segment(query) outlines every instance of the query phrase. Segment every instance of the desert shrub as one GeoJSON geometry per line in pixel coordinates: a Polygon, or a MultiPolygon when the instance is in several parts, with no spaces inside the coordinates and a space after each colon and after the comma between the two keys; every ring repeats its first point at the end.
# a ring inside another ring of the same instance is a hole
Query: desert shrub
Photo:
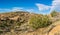
{"type": "Polygon", "coordinates": [[[47,27],[48,26],[52,23],[48,17],[46,16],[40,16],[36,15],[38,16],[32,16],[29,21],[29,25],[33,28],[35,29],[40,28],[47,27]]]}
{"type": "Polygon", "coordinates": [[[5,27],[7,25],[6,22],[7,21],[1,21],[0,27],[5,27]]]}
{"type": "Polygon", "coordinates": [[[0,29],[0,34],[3,33],[2,29],[1,31],[0,29]]]}
{"type": "Polygon", "coordinates": [[[54,11],[52,11],[51,14],[52,17],[57,16],[58,12],[54,11]]]}
{"type": "Polygon", "coordinates": [[[17,22],[16,25],[19,26],[22,24],[19,22],[17,22]]]}

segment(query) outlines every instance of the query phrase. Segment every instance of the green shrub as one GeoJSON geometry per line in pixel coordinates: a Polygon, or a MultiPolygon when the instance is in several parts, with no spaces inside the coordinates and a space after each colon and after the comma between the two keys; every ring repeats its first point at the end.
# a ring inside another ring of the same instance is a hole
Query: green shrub
{"type": "Polygon", "coordinates": [[[0,29],[0,34],[3,33],[2,29],[1,31],[0,29]]]}
{"type": "Polygon", "coordinates": [[[46,16],[40,16],[36,15],[38,16],[32,16],[29,21],[29,25],[33,28],[35,29],[40,28],[46,27],[52,23],[48,17],[46,16]]]}
{"type": "Polygon", "coordinates": [[[58,12],[54,11],[52,11],[51,14],[52,17],[57,16],[58,12]]]}

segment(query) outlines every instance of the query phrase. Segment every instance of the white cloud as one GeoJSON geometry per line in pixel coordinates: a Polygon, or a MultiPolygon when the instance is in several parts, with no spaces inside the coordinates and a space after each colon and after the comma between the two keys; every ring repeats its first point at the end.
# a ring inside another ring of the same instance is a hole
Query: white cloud
{"type": "Polygon", "coordinates": [[[12,12],[21,11],[25,11],[26,12],[27,11],[31,13],[34,12],[34,9],[25,9],[21,7],[15,7],[7,9],[5,8],[0,8],[0,13],[3,12],[12,12]]]}
{"type": "Polygon", "coordinates": [[[10,10],[13,11],[23,11],[23,8],[19,7],[14,7],[10,10]]]}
{"type": "Polygon", "coordinates": [[[37,3],[36,5],[39,9],[39,11],[48,10],[50,9],[50,6],[42,4],[37,3]]]}
{"type": "Polygon", "coordinates": [[[3,12],[12,11],[9,9],[2,8],[4,9],[0,8],[0,12],[3,12]]]}
{"type": "Polygon", "coordinates": [[[34,9],[26,9],[19,7],[15,7],[8,9],[4,8],[0,8],[0,12],[11,12],[22,11],[27,11],[31,13],[34,12],[34,9]]]}
{"type": "Polygon", "coordinates": [[[60,0],[53,0],[52,3],[51,10],[49,11],[57,10],[55,11],[60,11],[60,0]]]}
{"type": "Polygon", "coordinates": [[[34,12],[34,9],[27,9],[26,11],[30,12],[30,13],[34,12]]]}
{"type": "Polygon", "coordinates": [[[53,0],[51,6],[46,5],[42,4],[37,4],[39,3],[36,4],[40,12],[41,11],[45,11],[50,9],[49,13],[50,12],[54,11],[52,10],[59,11],[60,11],[60,0],[53,0]]]}
{"type": "Polygon", "coordinates": [[[14,7],[10,9],[2,8],[0,8],[0,12],[10,12],[13,11],[11,12],[16,11],[23,11],[23,8],[19,7],[14,7]]]}

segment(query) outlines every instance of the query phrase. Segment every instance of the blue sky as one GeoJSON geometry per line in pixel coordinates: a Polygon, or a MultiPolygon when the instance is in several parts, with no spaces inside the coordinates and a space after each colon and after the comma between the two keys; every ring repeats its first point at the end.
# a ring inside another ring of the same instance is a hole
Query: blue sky
{"type": "MultiPolygon", "coordinates": [[[[21,10],[24,10],[24,11],[34,12],[34,13],[42,13],[42,14],[47,14],[50,13],[50,11],[52,11],[54,9],[54,7],[56,7],[59,8],[60,7],[60,5],[58,4],[58,6],[57,6],[57,3],[60,3],[60,2],[57,1],[60,1],[60,0],[0,0],[0,12],[21,11],[21,10]],[[56,1],[54,2],[54,1],[56,1]],[[55,2],[57,2],[55,3],[55,2]]],[[[60,9],[58,11],[60,11],[60,9]]]]}

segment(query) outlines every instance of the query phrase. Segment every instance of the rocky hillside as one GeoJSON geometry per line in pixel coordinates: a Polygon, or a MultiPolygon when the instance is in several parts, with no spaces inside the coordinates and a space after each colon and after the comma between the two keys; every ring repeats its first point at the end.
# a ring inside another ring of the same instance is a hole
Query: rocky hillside
{"type": "Polygon", "coordinates": [[[9,12],[9,13],[0,13],[0,35],[55,35],[57,33],[57,35],[59,34],[58,31],[60,31],[59,27],[60,28],[59,24],[60,24],[60,13],[53,17],[51,17],[51,15],[45,15],[44,16],[42,14],[29,13],[29,12],[9,12]],[[32,29],[32,27],[29,26],[30,18],[34,16],[34,18],[30,20],[33,21],[32,23],[35,23],[35,24],[33,24],[34,27],[35,28],[37,27],[37,29],[32,29]],[[36,18],[38,18],[40,20],[37,22],[35,20],[38,20],[36,18]],[[42,24],[39,24],[39,23],[42,23],[42,24]],[[50,21],[48,20],[51,19],[50,21]],[[48,17],[45,17],[48,16],[48,17]],[[48,19],[48,18],[50,18],[48,19]],[[42,21],[40,22],[40,21],[42,21]],[[50,21],[52,21],[50,22],[50,21]],[[47,23],[49,23],[47,24],[47,23]],[[35,25],[37,25],[35,26],[35,25]],[[55,30],[57,30],[55,31],[55,30]],[[38,17],[39,17],[39,18],[38,17]],[[41,19],[40,18],[41,18],[41,19]],[[47,19],[46,19],[47,18],[47,19]],[[43,19],[43,20],[42,20],[43,19]],[[35,22],[34,22],[35,21],[35,22]],[[51,22],[52,22],[52,23],[51,22]],[[50,23],[51,23],[51,24],[50,23]],[[46,26],[47,25],[47,26],[46,26]],[[46,27],[45,26],[46,26],[46,27]],[[57,32],[56,31],[57,31],[57,32]],[[53,33],[53,34],[52,34],[53,33]]]}
{"type": "MultiPolygon", "coordinates": [[[[13,30],[16,32],[20,32],[20,31],[24,32],[25,31],[30,31],[30,30],[28,30],[32,28],[29,28],[28,23],[28,21],[31,16],[37,15],[39,14],[35,14],[27,12],[11,12],[7,13],[1,13],[0,16],[0,34],[3,34],[4,35],[4,33],[11,32],[13,30]]],[[[32,31],[34,30],[31,30],[31,32],[32,31]]]]}

